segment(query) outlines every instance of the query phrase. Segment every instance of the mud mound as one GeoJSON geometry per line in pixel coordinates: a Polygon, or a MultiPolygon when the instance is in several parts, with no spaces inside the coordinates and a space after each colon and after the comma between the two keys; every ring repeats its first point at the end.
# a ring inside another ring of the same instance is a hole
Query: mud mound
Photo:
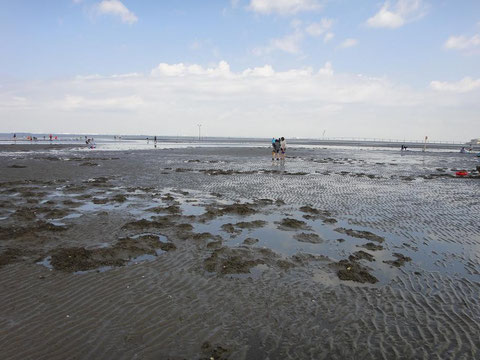
{"type": "Polygon", "coordinates": [[[123,225],[122,229],[133,230],[138,230],[152,228],[166,228],[175,226],[175,225],[169,218],[165,217],[158,217],[153,221],[151,221],[144,219],[139,220],[130,222],[123,225]]]}
{"type": "Polygon", "coordinates": [[[242,231],[235,229],[235,227],[230,223],[226,223],[221,226],[221,229],[225,232],[229,233],[230,234],[238,234],[242,231]]]}
{"type": "Polygon", "coordinates": [[[257,213],[257,210],[256,210],[249,205],[247,204],[230,204],[232,205],[228,205],[224,206],[220,209],[222,214],[232,214],[245,216],[247,215],[251,215],[257,213]]]}
{"type": "Polygon", "coordinates": [[[316,215],[320,214],[320,211],[317,209],[307,205],[308,206],[301,206],[299,210],[305,213],[313,214],[316,215]]]}
{"type": "Polygon", "coordinates": [[[361,238],[374,241],[381,243],[385,241],[384,237],[379,236],[368,231],[363,231],[350,229],[340,228],[333,229],[340,233],[342,233],[352,237],[361,238]]]}
{"type": "Polygon", "coordinates": [[[385,263],[396,267],[400,267],[404,265],[406,262],[410,262],[412,259],[409,257],[399,253],[393,253],[392,255],[397,258],[395,260],[391,260],[383,261],[385,263]]]}
{"type": "Polygon", "coordinates": [[[383,250],[383,246],[370,242],[363,245],[358,245],[358,247],[361,247],[371,251],[374,251],[383,250]]]}
{"type": "Polygon", "coordinates": [[[353,262],[353,261],[364,260],[371,261],[369,262],[375,261],[375,260],[374,256],[364,251],[360,250],[361,251],[358,251],[349,256],[349,260],[353,262]]]}
{"type": "Polygon", "coordinates": [[[127,260],[123,259],[115,258],[115,251],[112,249],[101,249],[89,250],[79,247],[75,247],[73,248],[64,248],[58,249],[55,253],[51,255],[51,264],[54,269],[68,272],[83,271],[94,269],[104,266],[123,266],[127,260]]]}
{"type": "Polygon", "coordinates": [[[229,355],[232,354],[230,350],[219,345],[215,346],[208,342],[204,342],[201,347],[201,350],[205,357],[200,358],[200,360],[225,360],[229,359],[229,355]]]}
{"type": "Polygon", "coordinates": [[[74,208],[77,207],[82,206],[83,204],[82,202],[78,202],[70,200],[64,200],[63,203],[63,205],[74,208]]]}
{"type": "Polygon", "coordinates": [[[14,248],[7,248],[1,253],[0,254],[0,268],[8,264],[16,262],[24,255],[24,251],[20,249],[14,248]]]}
{"type": "Polygon", "coordinates": [[[277,227],[282,230],[285,230],[310,229],[304,221],[298,220],[291,218],[285,218],[281,221],[276,223],[280,226],[277,227]]]}
{"type": "Polygon", "coordinates": [[[256,200],[253,202],[255,205],[262,206],[273,205],[274,203],[274,201],[270,199],[263,198],[261,199],[256,200]]]}
{"type": "Polygon", "coordinates": [[[337,220],[333,218],[327,218],[323,220],[324,223],[331,224],[337,223],[337,220]]]}
{"type": "Polygon", "coordinates": [[[255,257],[253,253],[247,249],[233,248],[228,248],[224,247],[214,251],[204,262],[204,268],[209,272],[215,272],[219,274],[235,274],[250,273],[250,269],[260,264],[265,264],[264,260],[255,257]]]}
{"type": "Polygon", "coordinates": [[[244,245],[252,245],[259,242],[259,240],[255,238],[246,238],[243,242],[244,245]]]}
{"type": "Polygon", "coordinates": [[[109,201],[109,199],[105,198],[93,198],[92,202],[95,204],[107,204],[109,201]]]}
{"type": "Polygon", "coordinates": [[[329,261],[331,260],[327,257],[322,255],[317,255],[306,253],[298,253],[296,254],[291,256],[291,258],[294,262],[299,263],[303,265],[305,265],[310,262],[315,261],[329,261]]]}
{"type": "Polygon", "coordinates": [[[369,273],[367,268],[357,263],[357,262],[345,260],[342,260],[335,264],[337,266],[341,269],[337,271],[337,275],[340,280],[348,281],[348,280],[357,282],[362,283],[369,283],[373,284],[379,281],[377,278],[369,273]]]}
{"type": "Polygon", "coordinates": [[[303,232],[299,234],[296,234],[293,236],[297,241],[302,242],[316,244],[322,243],[323,241],[323,239],[318,235],[314,233],[305,233],[303,232]]]}
{"type": "Polygon", "coordinates": [[[163,207],[156,207],[147,209],[147,211],[158,213],[181,214],[181,210],[179,206],[177,205],[169,205],[171,206],[163,207]]]}
{"type": "Polygon", "coordinates": [[[118,194],[114,196],[110,199],[110,201],[123,203],[124,202],[128,199],[127,198],[125,195],[121,194],[118,194]]]}
{"type": "Polygon", "coordinates": [[[264,227],[267,223],[266,221],[260,220],[253,220],[255,221],[247,222],[239,222],[234,225],[236,227],[243,229],[251,229],[264,227]]]}
{"type": "Polygon", "coordinates": [[[20,220],[33,220],[36,218],[37,214],[36,210],[31,208],[19,208],[21,209],[17,209],[13,214],[13,217],[20,220]]]}
{"type": "Polygon", "coordinates": [[[112,247],[106,248],[88,249],[81,247],[61,248],[54,251],[51,255],[51,264],[54,269],[67,272],[86,271],[108,266],[116,267],[125,265],[131,260],[142,255],[150,255],[157,256],[156,249],[160,249],[164,251],[169,251],[177,249],[174,244],[161,242],[158,236],[154,235],[147,235],[134,238],[127,238],[121,239],[112,247]]]}
{"type": "Polygon", "coordinates": [[[72,213],[71,212],[71,211],[67,209],[57,208],[55,208],[50,210],[45,214],[45,218],[50,219],[57,219],[62,218],[72,213]]]}

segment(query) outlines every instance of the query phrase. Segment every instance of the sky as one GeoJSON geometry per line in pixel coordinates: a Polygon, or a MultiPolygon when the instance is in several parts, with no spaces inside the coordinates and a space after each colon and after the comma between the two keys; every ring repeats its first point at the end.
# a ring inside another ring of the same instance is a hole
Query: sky
{"type": "Polygon", "coordinates": [[[163,1],[135,0],[0,0],[0,132],[115,134],[197,135],[201,123],[203,136],[314,138],[333,137],[376,138],[415,140],[428,136],[431,140],[466,141],[480,136],[480,0],[204,0],[163,1]]]}

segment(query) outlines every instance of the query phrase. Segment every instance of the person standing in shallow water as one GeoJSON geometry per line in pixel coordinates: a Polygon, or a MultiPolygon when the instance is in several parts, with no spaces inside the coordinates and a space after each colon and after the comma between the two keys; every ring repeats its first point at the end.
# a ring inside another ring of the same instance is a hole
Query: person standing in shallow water
{"type": "Polygon", "coordinates": [[[272,138],[272,162],[275,158],[275,138],[272,138]]]}
{"type": "Polygon", "coordinates": [[[281,137],[280,142],[281,159],[283,161],[285,160],[286,148],[286,141],[284,137],[281,137]]]}
{"type": "Polygon", "coordinates": [[[156,149],[157,145],[157,136],[154,136],[154,146],[156,149]]]}
{"type": "Polygon", "coordinates": [[[272,160],[277,159],[275,160],[279,160],[280,144],[280,139],[276,139],[274,143],[273,144],[272,160]]]}

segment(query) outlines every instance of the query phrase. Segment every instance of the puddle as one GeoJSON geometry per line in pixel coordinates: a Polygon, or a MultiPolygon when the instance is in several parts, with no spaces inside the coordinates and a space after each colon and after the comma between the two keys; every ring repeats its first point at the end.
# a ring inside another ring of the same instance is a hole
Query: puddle
{"type": "Polygon", "coordinates": [[[80,217],[84,215],[80,213],[72,213],[74,214],[70,214],[64,217],[57,219],[54,220],[62,220],[75,219],[80,217]]]}
{"type": "Polygon", "coordinates": [[[66,224],[60,221],[56,220],[51,220],[46,223],[48,223],[52,224],[56,226],[62,227],[66,227],[66,224]]]}
{"type": "Polygon", "coordinates": [[[112,244],[105,242],[101,243],[87,246],[86,245],[85,249],[89,250],[105,248],[107,248],[112,244]]]}
{"type": "Polygon", "coordinates": [[[53,266],[51,264],[51,256],[47,256],[46,258],[41,261],[40,261],[35,264],[41,265],[51,270],[53,270],[53,266]]]}
{"type": "Polygon", "coordinates": [[[166,253],[166,251],[159,249],[155,249],[155,251],[156,255],[148,254],[141,255],[137,257],[131,259],[127,264],[128,265],[135,265],[143,262],[152,261],[156,260],[159,255],[166,253]]]}
{"type": "Polygon", "coordinates": [[[180,204],[180,208],[184,216],[197,216],[201,215],[205,213],[205,207],[197,204],[191,203],[183,202],[180,204]]]}

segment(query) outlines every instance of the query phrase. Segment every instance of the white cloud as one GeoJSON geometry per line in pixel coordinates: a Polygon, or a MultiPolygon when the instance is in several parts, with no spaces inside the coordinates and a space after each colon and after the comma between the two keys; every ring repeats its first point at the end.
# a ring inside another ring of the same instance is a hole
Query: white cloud
{"type": "Polygon", "coordinates": [[[306,32],[310,35],[316,37],[321,36],[327,32],[332,27],[333,23],[333,19],[323,18],[322,18],[320,22],[316,23],[313,23],[306,27],[306,32]]]}
{"type": "Polygon", "coordinates": [[[121,1],[117,0],[103,0],[95,6],[96,10],[100,14],[104,14],[116,16],[120,17],[122,22],[132,24],[138,21],[138,17],[125,6],[121,1]]]}
{"type": "Polygon", "coordinates": [[[457,82],[451,82],[431,81],[430,86],[433,90],[440,91],[456,93],[465,93],[480,89],[480,79],[473,79],[469,77],[466,77],[457,82]]]}
{"type": "Polygon", "coordinates": [[[266,65],[262,67],[256,67],[252,69],[249,68],[243,71],[242,74],[244,76],[258,76],[267,77],[272,76],[276,73],[271,65],[266,65]]]}
{"type": "Polygon", "coordinates": [[[450,36],[445,43],[444,46],[446,49],[463,50],[469,50],[478,47],[480,47],[480,35],[476,34],[471,37],[461,36],[450,36]]]}
{"type": "Polygon", "coordinates": [[[419,19],[425,15],[428,9],[428,7],[423,0],[398,0],[392,5],[390,1],[386,0],[378,12],[366,22],[368,26],[378,28],[384,27],[385,28],[398,28],[408,23],[419,19]]]}
{"type": "Polygon", "coordinates": [[[156,77],[160,76],[181,77],[188,75],[198,75],[221,76],[227,76],[227,77],[231,75],[230,67],[228,63],[224,61],[220,61],[217,67],[209,68],[204,68],[196,64],[190,65],[186,65],[182,63],[174,64],[161,63],[155,68],[151,71],[151,75],[156,77]]]}
{"type": "Polygon", "coordinates": [[[324,38],[324,42],[326,43],[332,40],[334,36],[334,33],[330,32],[329,32],[325,34],[324,38]]]}
{"type": "Polygon", "coordinates": [[[319,10],[323,5],[317,0],[251,0],[248,8],[253,11],[258,13],[265,14],[278,13],[284,15],[290,15],[295,14],[302,11],[306,11],[319,10]]]}
{"type": "Polygon", "coordinates": [[[334,35],[334,33],[330,31],[328,31],[332,28],[334,21],[335,20],[327,18],[323,18],[317,23],[312,23],[305,28],[305,32],[311,36],[316,37],[323,36],[323,41],[326,43],[333,39],[334,35]]]}
{"type": "Polygon", "coordinates": [[[300,45],[303,39],[303,33],[299,30],[295,30],[294,32],[285,36],[281,38],[271,39],[267,46],[259,47],[253,49],[253,53],[258,56],[270,53],[274,51],[281,51],[292,54],[296,54],[300,53],[300,45]]]}
{"type": "Polygon", "coordinates": [[[327,76],[333,76],[334,72],[332,66],[333,65],[329,62],[326,62],[323,68],[320,68],[318,72],[319,74],[327,76]]]}
{"type": "Polygon", "coordinates": [[[349,39],[345,39],[339,46],[341,48],[347,48],[356,46],[358,44],[358,40],[351,38],[347,38],[349,39]]]}

